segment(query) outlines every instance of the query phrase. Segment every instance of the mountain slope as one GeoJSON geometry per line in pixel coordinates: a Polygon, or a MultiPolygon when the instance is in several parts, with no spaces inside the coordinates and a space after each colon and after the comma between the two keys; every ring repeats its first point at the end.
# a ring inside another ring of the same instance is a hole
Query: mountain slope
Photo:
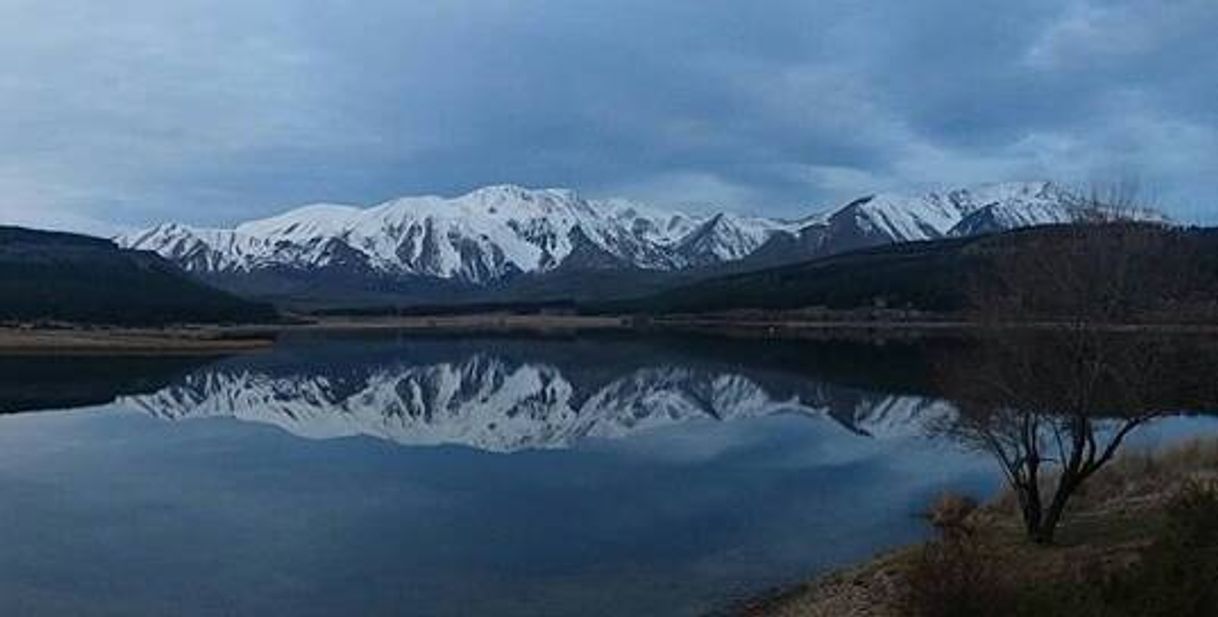
{"type": "Polygon", "coordinates": [[[729,214],[691,215],[618,200],[588,200],[566,189],[531,190],[513,186],[491,186],[455,198],[413,197],[397,199],[366,209],[330,204],[307,206],[276,217],[244,223],[232,229],[197,229],[172,223],[117,238],[120,245],[157,252],[201,279],[236,292],[274,298],[309,298],[350,302],[375,296],[387,302],[428,303],[502,299],[533,293],[512,288],[521,280],[526,290],[544,289],[551,299],[584,295],[591,287],[586,274],[616,272],[622,283],[600,293],[621,296],[638,295],[630,280],[637,278],[649,289],[667,273],[705,275],[795,262],[860,248],[1076,220],[1080,215],[1073,195],[1051,182],[998,184],[927,194],[878,194],[855,200],[827,214],[794,222],[729,214]]]}
{"type": "MultiPolygon", "coordinates": [[[[970,307],[970,290],[991,272],[995,256],[1031,250],[1059,234],[1068,234],[1072,229],[1061,225],[1018,229],[996,234],[947,238],[867,248],[793,264],[705,279],[637,299],[589,305],[588,310],[595,312],[693,313],[742,309],[785,310],[812,307],[855,309],[880,306],[935,311],[959,311],[970,307]]],[[[1179,278],[1187,274],[1186,286],[1192,303],[1199,305],[1218,303],[1218,229],[1179,229],[1150,227],[1159,231],[1174,249],[1171,261],[1152,264],[1138,276],[1179,278]]],[[[1098,226],[1095,233],[1103,235],[1106,227],[1098,226]]]]}
{"type": "Polygon", "coordinates": [[[800,263],[711,278],[671,288],[643,298],[594,304],[588,308],[594,312],[695,313],[747,309],[784,310],[814,307],[838,309],[868,308],[878,304],[896,307],[910,306],[925,310],[954,311],[967,307],[967,283],[981,267],[981,262],[969,248],[983,239],[968,237],[903,243],[857,250],[800,263]]]}
{"type": "Polygon", "coordinates": [[[194,281],[171,263],[152,253],[123,249],[106,240],[73,234],[46,232],[14,227],[0,227],[0,320],[19,321],[46,320],[126,324],[161,324],[175,322],[212,322],[265,320],[275,317],[271,307],[246,301],[194,281]]]}

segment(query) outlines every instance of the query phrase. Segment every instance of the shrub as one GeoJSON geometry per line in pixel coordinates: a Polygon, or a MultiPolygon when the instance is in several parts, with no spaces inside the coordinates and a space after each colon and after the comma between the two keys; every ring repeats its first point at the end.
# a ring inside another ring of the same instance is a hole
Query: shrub
{"type": "Polygon", "coordinates": [[[943,493],[933,504],[925,516],[933,527],[945,538],[953,538],[972,534],[974,530],[969,521],[970,516],[978,509],[978,502],[971,497],[950,493],[943,493]]]}
{"type": "Polygon", "coordinates": [[[905,593],[901,600],[900,614],[921,617],[962,617],[976,615],[1001,615],[1000,608],[1010,606],[1009,596],[996,573],[991,560],[985,555],[975,537],[966,535],[950,538],[946,537],[927,543],[905,576],[905,593]]]}
{"type": "Polygon", "coordinates": [[[1116,569],[1094,554],[1084,557],[1053,580],[1047,580],[1037,572],[1020,571],[1035,567],[1036,560],[1001,558],[986,550],[981,537],[969,526],[970,503],[968,499],[946,496],[939,499],[927,515],[942,536],[924,546],[905,574],[905,592],[900,599],[899,614],[923,617],[950,617],[967,615],[1057,617],[1210,617],[1218,614],[1218,480],[1188,480],[1165,505],[1163,524],[1134,564],[1116,569]]]}
{"type": "Polygon", "coordinates": [[[905,576],[905,592],[901,600],[901,613],[923,617],[949,617],[984,614],[995,615],[993,607],[1003,605],[1004,591],[992,563],[975,534],[970,518],[979,505],[969,497],[952,494],[943,494],[933,503],[925,516],[940,536],[925,545],[905,576]]]}
{"type": "Polygon", "coordinates": [[[1218,486],[1213,482],[1189,481],[1168,504],[1166,524],[1154,542],[1145,552],[1141,561],[1129,571],[1113,578],[1108,585],[1108,603],[1112,614],[1158,616],[1210,616],[1218,614],[1218,486]]]}
{"type": "Polygon", "coordinates": [[[1084,568],[1074,578],[1038,588],[1030,585],[1018,591],[1018,614],[1045,617],[1060,615],[1074,617],[1209,617],[1218,614],[1218,486],[1213,482],[1188,481],[1167,504],[1165,524],[1137,563],[1123,571],[1106,572],[1100,567],[1084,568]]]}

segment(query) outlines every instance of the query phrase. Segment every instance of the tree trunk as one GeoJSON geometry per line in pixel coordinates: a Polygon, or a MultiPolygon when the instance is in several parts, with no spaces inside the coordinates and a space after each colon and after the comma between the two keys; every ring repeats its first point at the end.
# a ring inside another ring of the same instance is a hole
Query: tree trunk
{"type": "Polygon", "coordinates": [[[1026,532],[1029,538],[1035,542],[1041,531],[1042,526],[1042,508],[1037,495],[1025,495],[1023,499],[1022,511],[1026,532]]]}
{"type": "Polygon", "coordinates": [[[1081,482],[1081,477],[1064,472],[1057,489],[1052,500],[1040,519],[1036,532],[1029,537],[1034,543],[1044,545],[1053,543],[1056,531],[1068,502],[1075,489],[1081,482]]]}

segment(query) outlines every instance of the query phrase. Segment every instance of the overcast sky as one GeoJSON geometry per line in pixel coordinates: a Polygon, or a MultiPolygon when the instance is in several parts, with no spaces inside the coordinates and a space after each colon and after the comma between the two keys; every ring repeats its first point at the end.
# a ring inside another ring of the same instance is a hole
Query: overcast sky
{"type": "Polygon", "coordinates": [[[405,194],[454,194],[491,183],[571,187],[591,196],[622,196],[667,204],[781,215],[799,215],[867,192],[1039,177],[1088,184],[1133,179],[1176,219],[1218,223],[1218,7],[1215,0],[890,2],[754,0],[312,0],[1,0],[0,5],[0,221],[99,231],[171,220],[220,226],[315,200],[366,204],[405,194]]]}

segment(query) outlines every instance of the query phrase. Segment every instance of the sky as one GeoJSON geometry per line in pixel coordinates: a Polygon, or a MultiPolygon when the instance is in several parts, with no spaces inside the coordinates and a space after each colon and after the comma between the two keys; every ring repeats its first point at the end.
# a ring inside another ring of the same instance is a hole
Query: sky
{"type": "Polygon", "coordinates": [[[455,195],[490,183],[572,188],[592,197],[618,196],[693,210],[721,209],[778,216],[804,215],[876,191],[939,188],[1003,180],[1052,179],[1078,186],[1137,182],[1144,198],[1178,220],[1218,224],[1218,5],[1214,0],[955,2],[942,1],[674,0],[210,0],[0,0],[0,222],[105,233],[167,221],[222,227],[310,202],[370,204],[406,194],[455,195]]]}

